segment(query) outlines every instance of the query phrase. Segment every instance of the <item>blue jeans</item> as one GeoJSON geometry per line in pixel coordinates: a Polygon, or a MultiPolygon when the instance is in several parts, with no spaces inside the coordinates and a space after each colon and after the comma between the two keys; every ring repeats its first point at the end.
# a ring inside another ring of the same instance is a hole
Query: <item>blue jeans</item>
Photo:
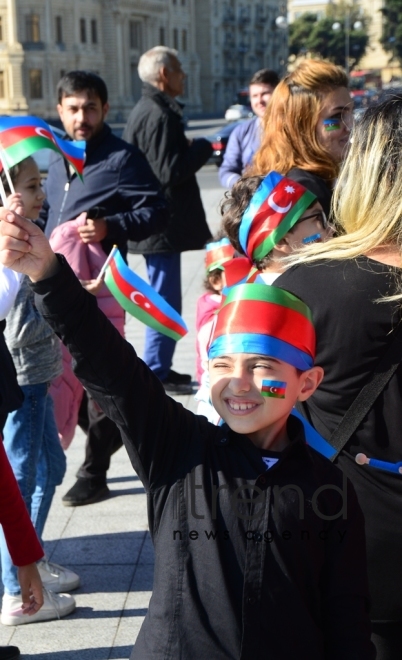
{"type": "MultiPolygon", "coordinates": [[[[181,257],[180,253],[157,253],[145,255],[149,281],[151,286],[180,314],[181,310],[181,257]]],[[[172,365],[173,356],[176,345],[174,340],[148,327],[146,329],[144,356],[144,361],[161,380],[165,380],[172,365]]]]}
{"type": "MultiPolygon", "coordinates": [[[[56,486],[61,484],[66,468],[66,458],[60,443],[54,417],[53,402],[48,392],[48,384],[41,384],[21,386],[25,398],[22,407],[9,414],[3,432],[5,449],[36,531],[40,539],[49,512],[56,486]]],[[[17,571],[13,564],[1,529],[0,542],[2,577],[5,592],[12,594],[20,594],[20,588],[17,578],[17,571]]]]}

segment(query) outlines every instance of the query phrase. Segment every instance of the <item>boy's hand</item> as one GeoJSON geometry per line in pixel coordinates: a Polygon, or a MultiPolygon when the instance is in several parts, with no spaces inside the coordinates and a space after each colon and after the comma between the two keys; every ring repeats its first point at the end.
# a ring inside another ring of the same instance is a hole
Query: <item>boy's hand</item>
{"type": "Polygon", "coordinates": [[[99,279],[101,280],[96,279],[88,280],[80,280],[81,285],[91,294],[96,296],[99,292],[101,289],[103,285],[103,278],[99,279]]]}
{"type": "Polygon", "coordinates": [[[23,613],[29,615],[35,614],[42,606],[44,601],[43,592],[43,587],[36,563],[32,563],[18,568],[18,579],[21,587],[22,609],[23,613]]]}
{"type": "Polygon", "coordinates": [[[87,218],[86,224],[82,227],[78,227],[78,231],[83,242],[86,243],[101,242],[107,235],[107,224],[105,218],[100,218],[95,220],[87,218]]]}
{"type": "Polygon", "coordinates": [[[29,276],[32,281],[37,281],[49,277],[57,272],[59,265],[56,257],[50,246],[49,242],[42,231],[35,224],[15,213],[2,207],[0,211],[0,262],[6,267],[29,276]]]}

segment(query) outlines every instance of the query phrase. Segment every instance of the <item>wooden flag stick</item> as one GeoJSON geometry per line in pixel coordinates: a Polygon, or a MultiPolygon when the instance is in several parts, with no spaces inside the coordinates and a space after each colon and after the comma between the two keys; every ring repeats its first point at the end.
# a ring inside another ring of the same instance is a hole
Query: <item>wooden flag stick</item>
{"type": "MultiPolygon", "coordinates": [[[[14,194],[15,192],[14,186],[10,176],[9,169],[7,165],[6,157],[2,146],[0,143],[0,158],[5,174],[9,187],[11,193],[14,194]]],[[[3,188],[4,190],[4,185],[3,188]]]]}

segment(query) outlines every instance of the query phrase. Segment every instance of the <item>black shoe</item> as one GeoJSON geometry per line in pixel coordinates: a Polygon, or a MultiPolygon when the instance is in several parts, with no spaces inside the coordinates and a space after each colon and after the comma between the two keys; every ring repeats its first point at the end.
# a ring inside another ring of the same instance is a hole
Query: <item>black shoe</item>
{"type": "Polygon", "coordinates": [[[161,381],[164,388],[167,393],[172,394],[180,395],[193,394],[193,389],[191,383],[176,383],[169,380],[171,379],[166,379],[165,381],[161,381]]]}
{"type": "Polygon", "coordinates": [[[18,647],[12,646],[0,646],[0,660],[19,660],[20,658],[20,652],[18,647]]]}
{"type": "Polygon", "coordinates": [[[62,502],[64,506],[81,506],[97,502],[102,499],[105,499],[110,493],[110,492],[105,482],[97,482],[91,479],[79,477],[74,485],[62,498],[62,502]]]}
{"type": "Polygon", "coordinates": [[[190,384],[192,380],[192,379],[191,375],[187,374],[182,374],[178,373],[173,370],[169,370],[166,380],[172,383],[177,384],[190,384]]]}

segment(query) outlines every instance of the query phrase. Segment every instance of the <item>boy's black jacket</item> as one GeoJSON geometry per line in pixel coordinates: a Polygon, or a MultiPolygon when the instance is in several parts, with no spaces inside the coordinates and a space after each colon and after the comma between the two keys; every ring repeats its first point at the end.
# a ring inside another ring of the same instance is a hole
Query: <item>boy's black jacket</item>
{"type": "Polygon", "coordinates": [[[128,454],[147,491],[150,531],[155,547],[155,572],[153,596],[131,658],[142,660],[190,660],[291,660],[369,660],[376,656],[370,640],[367,610],[367,587],[363,519],[351,484],[344,485],[342,472],[304,444],[303,430],[296,419],[288,425],[292,441],[275,467],[266,472],[259,450],[246,437],[235,434],[226,427],[215,427],[187,410],[166,395],[162,385],[97,308],[96,299],[83,289],[63,259],[57,275],[34,285],[39,309],[65,342],[77,363],[76,373],[104,410],[119,426],[128,454]],[[346,519],[338,516],[344,504],[346,519]],[[346,489],[343,502],[340,490],[346,489]]]}

